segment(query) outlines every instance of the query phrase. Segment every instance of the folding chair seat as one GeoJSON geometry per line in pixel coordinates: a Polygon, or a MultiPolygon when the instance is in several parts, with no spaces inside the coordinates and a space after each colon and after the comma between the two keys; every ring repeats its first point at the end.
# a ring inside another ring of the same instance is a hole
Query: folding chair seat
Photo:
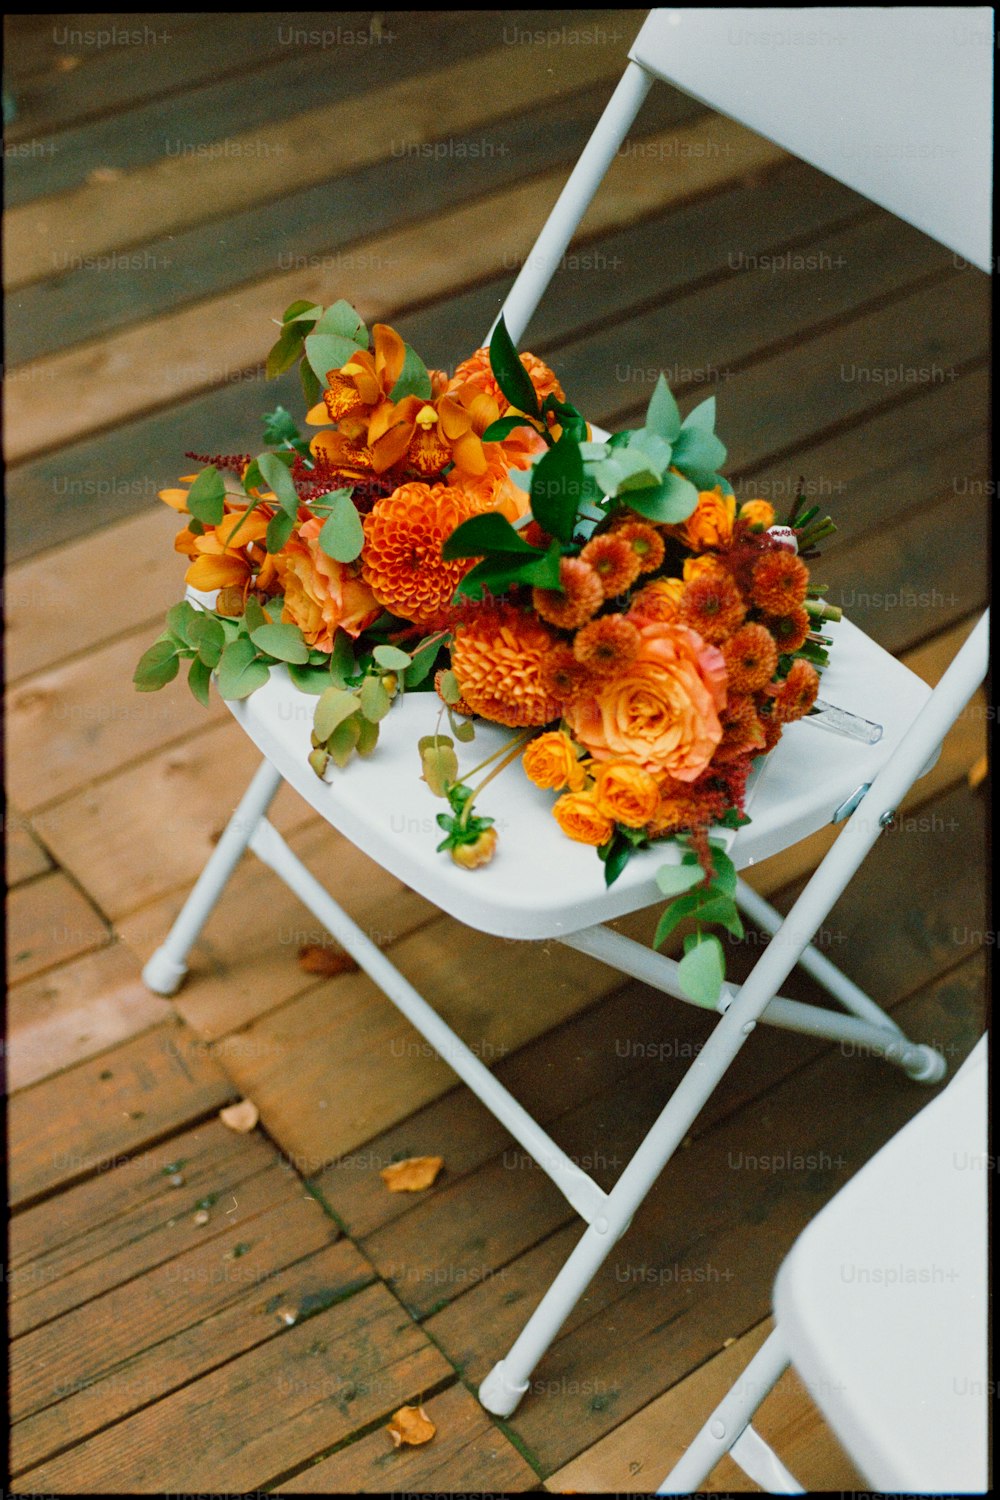
{"type": "Polygon", "coordinates": [[[685,1493],[698,1488],[725,1453],[769,1493],[803,1493],[799,1485],[750,1421],[787,1366],[792,1363],[853,1462],[871,1486],[880,1493],[978,1493],[988,1489],[987,1188],[987,1040],[984,1036],[946,1089],[896,1134],[811,1221],[782,1263],[774,1287],[775,1329],[664,1481],[659,1494],[685,1493]]]}
{"type": "MultiPolygon", "coordinates": [[[[823,699],[883,729],[875,743],[829,734],[808,719],[792,725],[753,782],[749,826],[726,835],[736,865],[745,869],[832,821],[847,819],[842,834],[784,920],[742,881],[736,898],[750,918],[774,935],[745,984],[725,987],[713,1032],[612,1191],[607,1194],[557,1146],[301,864],[265,816],[283,779],[332,825],[385,868],[460,922],[510,939],[558,938],[681,1000],[675,964],[603,924],[662,899],[653,873],[670,855],[669,846],[636,857],[609,891],[594,852],[566,840],[550,816],[550,799],[513,768],[490,787],[489,808],[503,834],[497,858],[472,876],[435,852],[434,819],[441,806],[419,779],[416,740],[436,727],[437,705],[428,695],[410,694],[384,719],[377,753],[322,784],[307,765],[314,700],[296,692],[281,669],[252,697],[229,708],[265,758],[164,944],[145,966],[145,980],[156,993],[172,994],[186,974],[187,954],[246,847],[272,867],[551,1177],[588,1227],[516,1342],[480,1387],[480,1400],[492,1411],[507,1416],[527,1389],[533,1369],[759,1020],[841,1042],[887,1058],[917,1080],[935,1083],[946,1070],[939,1053],[907,1038],[880,1008],[809,943],[986,672],[987,628],[984,617],[934,692],[845,619],[830,629],[836,643],[822,685],[823,699]],[[797,961],[848,1011],[829,1011],[781,998],[776,993],[797,961]]],[[[628,69],[506,301],[505,318],[514,338],[519,339],[607,167],[622,143],[654,76],[671,80],[733,114],[736,110],[696,82],[706,57],[697,34],[706,17],[746,17],[757,28],[789,12],[652,12],[633,48],[628,69]]],[[[930,229],[946,205],[949,223],[939,236],[973,259],[983,251],[978,216],[952,184],[927,208],[909,174],[904,201],[860,172],[850,174],[851,184],[930,229]]],[[[758,112],[750,123],[795,150],[797,111],[783,111],[774,130],[758,112]]],[[[830,122],[802,154],[835,172],[830,122]]],[[[867,128],[888,97],[905,103],[906,91],[883,78],[861,122],[867,128]]],[[[476,761],[501,743],[507,731],[480,723],[474,748],[476,761]]],[[[922,109],[937,96],[936,85],[912,102],[922,109]]],[[[743,80],[736,102],[758,101],[743,80]]],[[[840,24],[870,13],[853,9],[840,24]]]]}

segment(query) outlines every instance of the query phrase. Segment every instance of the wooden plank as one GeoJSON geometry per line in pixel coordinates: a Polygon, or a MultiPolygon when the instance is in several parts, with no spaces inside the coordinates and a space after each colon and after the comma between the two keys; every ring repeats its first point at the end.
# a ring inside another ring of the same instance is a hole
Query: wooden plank
{"type": "Polygon", "coordinates": [[[232,1099],[234,1088],[200,1042],[177,1020],[170,1020],[103,1055],[17,1093],[9,1102],[9,1198],[14,1205],[26,1204],[58,1187],[64,1187],[142,1149],[232,1099]]]}
{"type": "MultiPolygon", "coordinates": [[[[587,141],[612,89],[608,83],[547,102],[545,132],[539,132],[532,112],[488,122],[485,141],[482,127],[452,134],[437,157],[420,158],[418,171],[402,146],[394,157],[253,207],[242,204],[238,211],[182,232],[148,240],[139,252],[80,257],[58,254],[59,274],[18,290],[9,301],[7,364],[15,366],[172,310],[182,304],[229,291],[235,285],[283,269],[323,267],[329,275],[345,278],[351,290],[381,276],[383,258],[372,243],[375,237],[481,195],[484,188],[484,154],[488,159],[490,192],[560,164],[566,173],[587,141]],[[370,248],[359,252],[350,247],[363,238],[370,248]]],[[[690,121],[703,112],[701,105],[666,87],[652,92],[635,125],[643,135],[690,121]]],[[[489,315],[476,321],[477,332],[489,325],[489,315]]]]}
{"type": "MultiPolygon", "coordinates": [[[[738,1381],[774,1325],[770,1317],[655,1400],[548,1479],[544,1488],[554,1493],[647,1493],[662,1482],[717,1404],[738,1381]]],[[[754,1426],[808,1492],[865,1490],[865,1483],[818,1412],[795,1369],[789,1367],[754,1416],[754,1426]]],[[[705,1492],[761,1491],[729,1457],[720,1462],[700,1487],[705,1492]]]]}
{"type": "Polygon", "coordinates": [[[252,1176],[272,1171],[281,1160],[260,1130],[241,1136],[213,1118],[14,1215],[10,1225],[10,1325],[15,1338],[206,1243],[213,1242],[229,1225],[237,1193],[252,1176]],[[203,1226],[194,1222],[199,1203],[209,1203],[210,1221],[203,1226]]]}
{"type": "Polygon", "coordinates": [[[24,980],[108,942],[110,934],[106,923],[76,886],[60,871],[53,871],[11,891],[7,909],[9,927],[7,969],[8,983],[24,980]]]}
{"type": "MultiPolygon", "coordinates": [[[[294,295],[322,299],[329,289],[326,269],[311,267],[277,274],[95,342],[32,361],[11,372],[5,389],[9,461],[15,464],[51,447],[55,431],[66,442],[197,391],[236,380],[259,367],[266,351],[266,324],[294,295]],[[81,399],[67,406],[63,396],[66,388],[81,391],[81,399]]],[[[456,284],[494,272],[497,262],[525,256],[564,180],[561,167],[472,204],[358,245],[358,257],[376,256],[380,271],[376,290],[362,271],[354,301],[368,321],[381,317],[388,306],[440,296],[456,284]]],[[[633,156],[617,156],[580,232],[589,234],[714,187],[783,158],[778,148],[722,117],[708,116],[704,122],[667,134],[667,141],[714,146],[718,154],[685,158],[682,167],[662,181],[633,156]]],[[[8,233],[15,213],[7,215],[8,233]]]]}
{"type": "MultiPolygon", "coordinates": [[[[540,108],[548,98],[621,76],[628,47],[615,43],[561,48],[557,75],[547,48],[523,48],[513,68],[510,49],[502,46],[436,69],[432,76],[405,77],[368,93],[364,102],[365,132],[357,132],[358,107],[354,99],[337,100],[228,138],[221,152],[169,154],[110,183],[92,182],[52,199],[12,208],[5,219],[10,290],[52,274],[54,254],[96,255],[138,243],[133,203],[143,201],[143,240],[189,228],[210,213],[214,216],[243,210],[248,202],[266,201],[392,155],[402,141],[424,142],[494,120],[499,102],[506,112],[540,108]],[[505,77],[502,100],[493,86],[498,76],[505,77]]],[[[614,12],[594,12],[595,22],[609,23],[614,12]]]]}
{"type": "MultiPolygon", "coordinates": [[[[184,559],[173,550],[173,539],[179,529],[177,516],[162,503],[149,504],[156,492],[150,490],[138,516],[71,546],[47,552],[44,557],[10,568],[5,581],[6,631],[6,668],[8,684],[100,645],[119,634],[148,623],[158,626],[163,613],[183,595],[184,559]],[[142,587],[80,588],[80,581],[114,578],[132,579],[138,564],[142,571],[142,587]]],[[[77,481],[66,475],[62,492],[69,498],[77,481]]],[[[115,481],[106,478],[102,493],[111,491],[115,481]]],[[[90,496],[82,480],[79,497],[90,496]]],[[[131,490],[139,502],[140,491],[131,490]]]]}
{"type": "MultiPolygon", "coordinates": [[[[531,1392],[510,1424],[547,1475],[562,1466],[673,1383],[767,1315],[774,1273],[797,1234],[838,1187],[926,1101],[926,1093],[875,1059],[847,1058],[832,1050],[757,1103],[693,1143],[669,1184],[644,1205],[618,1252],[599,1274],[537,1372],[531,1392]]],[[[505,1279],[487,1278],[428,1320],[434,1338],[471,1382],[479,1382],[519,1328],[547,1280],[580,1236],[575,1224],[513,1262],[505,1279]]],[[[956,1067],[978,1040],[985,969],[976,955],[900,1005],[896,1018],[915,1035],[935,1039],[956,1067]]]]}
{"type": "Polygon", "coordinates": [[[401,1317],[399,1305],[382,1286],[373,1286],[180,1389],[172,1395],[26,1474],[20,1484],[34,1492],[209,1490],[232,1492],[259,1489],[332,1447],[358,1429],[386,1420],[397,1407],[415,1400],[449,1378],[452,1370],[419,1328],[401,1317]]]}
{"type": "MultiPolygon", "coordinates": [[[[311,17],[308,31],[282,22],[283,55],[259,64],[245,56],[238,77],[209,77],[205,82],[145,103],[133,102],[128,109],[128,130],[122,130],[121,113],[61,129],[52,151],[36,155],[33,164],[26,154],[8,156],[6,201],[11,206],[80,186],[96,161],[127,171],[155,160],[179,130],[193,147],[205,146],[241,131],[275,122],[322,103],[364,96],[374,85],[423,72],[496,44],[501,24],[498,14],[465,12],[457,25],[453,15],[396,11],[385,24],[380,43],[351,45],[350,65],[331,66],[339,26],[340,36],[369,30],[370,13],[341,13],[333,26],[318,27],[311,17]]],[[[19,36],[7,53],[17,72],[48,70],[57,56],[50,20],[36,41],[19,36]]],[[[87,17],[85,24],[93,29],[103,24],[102,17],[87,17]]],[[[544,24],[544,13],[538,12],[536,24],[544,24]]]]}
{"type": "Polygon", "coordinates": [[[10,690],[7,706],[8,784],[14,798],[28,814],[185,735],[228,716],[225,706],[214,693],[206,710],[189,693],[182,676],[163,692],[139,694],[131,684],[136,662],[157,634],[145,629],[118,639],[78,659],[57,666],[10,690]]]}
{"type": "Polygon", "coordinates": [[[2,817],[5,845],[6,880],[9,888],[52,869],[52,862],[47,853],[33,836],[32,825],[8,802],[2,817]]]}
{"type": "MultiPolygon", "coordinates": [[[[153,754],[36,815],[40,834],[50,841],[56,859],[79,880],[113,921],[179,886],[191,884],[198,875],[261,761],[261,754],[227,712],[223,722],[207,728],[176,745],[153,754]]],[[[284,835],[317,820],[314,811],[285,783],[270,808],[269,819],[284,835]]]]}
{"type": "MultiPolygon", "coordinates": [[[[301,946],[332,944],[327,934],[277,877],[257,859],[247,858],[235,872],[191,955],[191,972],[173,1005],[203,1040],[223,1038],[318,982],[299,968],[298,955],[301,946]]],[[[344,906],[372,940],[387,947],[437,915],[437,909],[398,882],[318,819],[289,837],[290,846],[344,906]]],[[[121,937],[144,961],[163,940],[188,892],[186,887],[117,922],[121,937]]],[[[267,1044],[240,1034],[218,1045],[215,1052],[229,1068],[239,1055],[267,1044]]]]}
{"type": "MultiPolygon", "coordinates": [[[[454,1074],[363,974],[346,974],[312,990],[248,1026],[225,1051],[226,1069],[258,1106],[269,1133],[304,1175],[316,1173],[333,1159],[350,1152],[452,1087],[454,1074]],[[293,1057],[297,1086],[288,1089],[289,1065],[293,1057]]],[[[435,1008],[488,1065],[617,986],[618,976],[584,956],[548,944],[508,943],[441,918],[401,941],[391,954],[411,983],[431,996],[435,1008]],[[531,996],[530,1004],[511,1005],[511,995],[531,996]]]]}
{"type": "MultiPolygon", "coordinates": [[[[331,1229],[313,1200],[299,1197],[234,1228],[208,1253],[186,1255],[124,1289],[121,1299],[114,1293],[39,1331],[39,1338],[55,1333],[57,1363],[72,1326],[81,1338],[104,1333],[104,1320],[119,1312],[118,1301],[127,1307],[129,1321],[141,1319],[139,1337],[120,1341],[123,1347],[139,1346],[111,1367],[84,1358],[85,1376],[71,1349],[64,1360],[66,1375],[58,1382],[47,1373],[43,1383],[57,1396],[57,1403],[17,1421],[11,1432],[11,1463],[15,1472],[37,1463],[104,1426],[163,1399],[190,1381],[277,1339],[286,1328],[285,1315],[296,1318],[343,1300],[372,1281],[372,1273],[355,1248],[346,1242],[308,1254],[329,1239],[331,1229]],[[143,1342],[156,1331],[161,1335],[156,1345],[143,1342]],[[170,1305],[174,1317],[167,1318],[160,1302],[170,1305]]],[[[15,1353],[32,1336],[15,1343],[15,1353]]]]}
{"type": "MultiPolygon", "coordinates": [[[[173,92],[206,79],[235,74],[252,59],[281,54],[280,32],[270,14],[238,11],[230,22],[228,15],[185,13],[106,17],[111,26],[102,26],[100,16],[53,16],[51,66],[18,88],[18,109],[12,139],[19,140],[33,133],[47,134],[78,120],[117,112],[135,102],[173,92]],[[61,66],[73,58],[78,66],[61,66]]],[[[295,27],[312,24],[310,13],[288,13],[288,22],[295,27]]]]}
{"type": "Polygon", "coordinates": [[[341,1494],[392,1493],[396,1495],[426,1493],[517,1493],[537,1489],[537,1476],[475,1398],[458,1383],[422,1404],[438,1432],[430,1442],[417,1448],[394,1448],[385,1431],[372,1432],[278,1484],[272,1493],[341,1494]]]}
{"type": "Polygon", "coordinates": [[[113,944],[17,986],[9,995],[5,1046],[8,1091],[14,1093],[100,1052],[163,1021],[167,1009],[162,999],[152,996],[142,983],[134,955],[120,944],[113,944]]]}

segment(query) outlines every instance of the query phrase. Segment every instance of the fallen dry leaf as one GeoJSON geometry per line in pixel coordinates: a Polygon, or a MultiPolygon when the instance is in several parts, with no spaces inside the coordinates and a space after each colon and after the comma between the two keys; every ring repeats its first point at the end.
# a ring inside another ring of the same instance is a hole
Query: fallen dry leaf
{"type": "Polygon", "coordinates": [[[257,1107],[252,1101],[245,1099],[219,1110],[219,1118],[229,1128],[240,1133],[247,1133],[253,1130],[259,1121],[259,1111],[257,1107]]]}
{"type": "Polygon", "coordinates": [[[443,1158],[438,1156],[428,1156],[405,1159],[391,1164],[387,1167],[380,1170],[380,1175],[389,1190],[393,1192],[414,1191],[424,1190],[432,1185],[444,1164],[443,1158]]]}
{"type": "Polygon", "coordinates": [[[352,956],[341,949],[318,944],[301,947],[297,958],[300,967],[305,973],[330,977],[346,972],[357,971],[359,966],[352,956]]]}
{"type": "Polygon", "coordinates": [[[111,183],[119,180],[123,175],[122,169],[114,167],[99,167],[94,169],[87,174],[87,181],[93,184],[111,183]]]}
{"type": "Polygon", "coordinates": [[[417,1446],[427,1442],[436,1434],[436,1427],[428,1417],[423,1407],[404,1406],[394,1413],[392,1420],[387,1428],[395,1448],[402,1445],[417,1446]]]}

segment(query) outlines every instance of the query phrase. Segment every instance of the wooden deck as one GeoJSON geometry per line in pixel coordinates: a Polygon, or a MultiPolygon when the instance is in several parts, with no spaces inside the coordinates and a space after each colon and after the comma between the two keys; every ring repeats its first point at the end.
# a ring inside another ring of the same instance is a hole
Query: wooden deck
{"type": "MultiPolygon", "coordinates": [[[[12,1487],[15,1492],[652,1490],[765,1333],[773,1274],[800,1228],[929,1095],[877,1061],[762,1028],[538,1369],[535,1385],[510,1423],[489,1418],[473,1393],[580,1232],[563,1198],[363,976],[307,976],[297,951],[325,935],[264,867],[245,859],[196,950],[191,978],[172,1003],[149,996],[138,977],[240,795],[256,755],[217,700],[206,714],[182,687],[136,696],[130,674],[182,580],[158,488],[189,468],[183,452],[256,450],[265,405],[300,407],[291,381],[262,382],[270,321],[294,296],[353,299],[367,318],[391,318],[435,365],[454,363],[484,332],[620,72],[641,11],[558,12],[559,40],[539,40],[553,12],[14,16],[6,56],[18,112],[7,139],[8,781],[12,1487]],[[446,1169],[425,1195],[389,1195],[377,1169],[415,1154],[442,1154],[446,1169]],[[426,1447],[394,1451],[384,1428],[394,1409],[421,1399],[439,1429],[426,1447]],[[216,1115],[244,1095],[260,1106],[259,1129],[236,1136],[216,1115]]],[[[985,601],[987,281],[930,241],[751,134],[669,89],[655,89],[528,337],[590,416],[610,427],[641,412],[661,366],[684,404],[715,390],[737,490],[788,499],[802,474],[840,523],[822,570],[854,621],[933,683],[985,601]]],[[[351,849],[286,788],[274,821],[363,924],[574,1157],[608,1187],[707,1034],[708,1019],[570,952],[470,935],[351,849]]],[[[959,1064],[984,1026],[983,798],[968,774],[983,752],[986,705],[977,700],[829,920],[819,943],[913,1031],[959,1064]]],[[[759,1424],[808,1487],[841,1490],[861,1483],[791,1377],[765,1404],[759,1424]]],[[[755,870],[752,883],[785,909],[831,839],[825,832],[755,870]]],[[[711,1476],[714,1489],[751,1488],[728,1462],[711,1476]]],[[[730,961],[744,972],[764,939],[752,931],[730,961]]]]}

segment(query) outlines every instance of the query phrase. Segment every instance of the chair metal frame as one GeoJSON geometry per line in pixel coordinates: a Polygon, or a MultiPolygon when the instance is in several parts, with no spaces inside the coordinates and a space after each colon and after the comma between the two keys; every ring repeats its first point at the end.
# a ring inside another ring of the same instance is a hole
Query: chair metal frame
{"type": "MultiPolygon", "coordinates": [[[[165,940],[143,968],[143,979],[156,994],[174,994],[187,972],[187,957],[241,856],[248,848],[276,873],[547,1174],[586,1224],[585,1231],[511,1348],[480,1384],[479,1397],[486,1410],[509,1417],[527,1390],[534,1369],[759,1021],[852,1046],[862,1053],[884,1057],[918,1082],[937,1083],[947,1068],[936,1050],[911,1041],[894,1021],[811,944],[813,938],[915,780],[934,758],[945,735],[986,674],[988,629],[984,615],[901,742],[871,783],[838,812],[850,816],[836,841],[785,918],[740,879],[735,899],[747,916],[773,936],[742,986],[727,985],[718,1004],[718,1023],[612,1189],[608,1193],[575,1164],[444,1021],[299,860],[265,816],[284,774],[265,758],[165,940]],[[780,997],[777,992],[797,962],[848,1012],[827,1010],[780,997]]],[[[625,138],[654,78],[645,68],[631,61],[512,289],[502,310],[513,339],[518,342],[606,171],[625,138]]],[[[675,998],[687,1000],[677,981],[678,964],[602,924],[559,934],[559,940],[675,998]]]]}

